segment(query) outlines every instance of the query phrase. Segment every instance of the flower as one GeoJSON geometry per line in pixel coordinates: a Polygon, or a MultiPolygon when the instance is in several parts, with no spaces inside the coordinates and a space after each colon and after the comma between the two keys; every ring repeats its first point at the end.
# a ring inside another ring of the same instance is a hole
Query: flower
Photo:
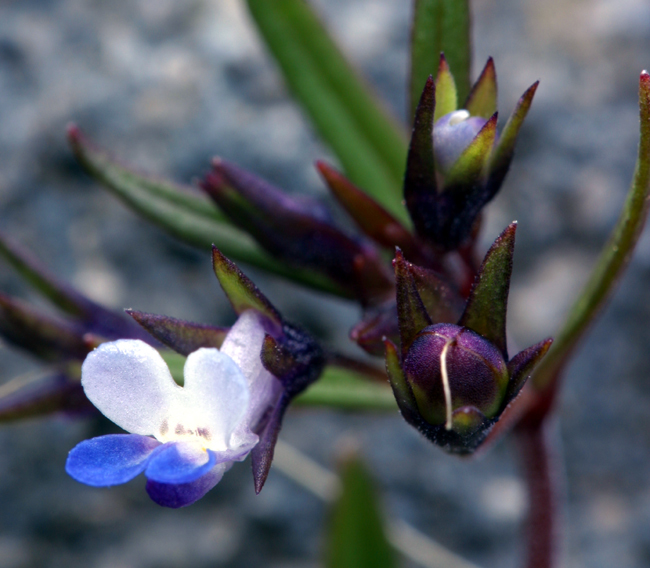
{"type": "Polygon", "coordinates": [[[160,505],[176,508],[193,503],[214,487],[234,462],[243,460],[259,441],[256,429],[262,419],[278,402],[282,395],[282,385],[262,364],[260,356],[266,333],[262,316],[254,310],[245,310],[227,335],[221,348],[202,348],[189,354],[185,363],[183,388],[175,383],[167,366],[156,349],[139,340],[120,340],[103,344],[88,355],[82,367],[82,383],[86,396],[106,417],[131,434],[106,435],[81,442],[69,454],[65,470],[76,480],[92,486],[110,486],[124,483],[144,472],[148,480],[146,489],[151,498],[160,505]]]}

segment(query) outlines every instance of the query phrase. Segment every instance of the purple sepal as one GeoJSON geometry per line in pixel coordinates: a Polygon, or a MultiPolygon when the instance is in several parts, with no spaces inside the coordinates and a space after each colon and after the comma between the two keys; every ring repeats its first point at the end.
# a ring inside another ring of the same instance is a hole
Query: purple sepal
{"type": "Polygon", "coordinates": [[[214,467],[213,469],[199,478],[189,483],[173,484],[160,483],[149,479],[146,485],[146,490],[151,499],[159,505],[171,508],[178,508],[190,505],[200,499],[220,481],[227,467],[214,467]]]}
{"type": "Polygon", "coordinates": [[[135,434],[116,434],[98,437],[83,441],[70,451],[66,464],[66,472],[76,480],[85,484],[98,487],[110,486],[126,483],[144,471],[152,454],[161,443],[153,438],[135,434]]]}
{"type": "Polygon", "coordinates": [[[251,452],[251,460],[255,489],[256,493],[259,494],[263,487],[267,478],[271,465],[274,453],[275,446],[281,426],[283,417],[291,398],[285,393],[284,393],[272,411],[259,434],[260,439],[258,443],[251,452]]]}
{"type": "Polygon", "coordinates": [[[170,442],[164,444],[150,459],[145,471],[145,475],[150,480],[164,484],[186,484],[195,481],[209,472],[216,464],[216,456],[214,451],[201,449],[196,443],[188,442],[170,442]]]}
{"type": "Polygon", "coordinates": [[[220,348],[230,328],[218,327],[190,322],[163,315],[157,315],[128,309],[124,311],[130,316],[157,340],[180,354],[187,356],[191,353],[201,348],[220,348]]]}

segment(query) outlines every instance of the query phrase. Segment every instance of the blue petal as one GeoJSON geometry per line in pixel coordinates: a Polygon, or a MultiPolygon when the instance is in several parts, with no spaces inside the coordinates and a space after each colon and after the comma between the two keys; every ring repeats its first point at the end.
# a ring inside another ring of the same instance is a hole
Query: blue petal
{"type": "Polygon", "coordinates": [[[110,486],[125,483],[144,471],[152,453],[161,443],[150,437],[133,434],[116,434],[103,436],[84,441],[70,451],[66,464],[66,470],[69,475],[78,481],[96,487],[110,486]]]}
{"type": "Polygon", "coordinates": [[[210,471],[216,465],[216,456],[214,452],[202,448],[199,444],[192,442],[168,442],[151,458],[144,473],[150,480],[165,484],[185,484],[196,480],[210,471]]]}
{"type": "Polygon", "coordinates": [[[193,503],[202,497],[220,481],[224,473],[231,464],[219,464],[206,474],[192,482],[180,484],[170,484],[160,483],[152,480],[148,480],[146,487],[147,492],[153,501],[162,506],[173,508],[183,507],[193,503]]]}

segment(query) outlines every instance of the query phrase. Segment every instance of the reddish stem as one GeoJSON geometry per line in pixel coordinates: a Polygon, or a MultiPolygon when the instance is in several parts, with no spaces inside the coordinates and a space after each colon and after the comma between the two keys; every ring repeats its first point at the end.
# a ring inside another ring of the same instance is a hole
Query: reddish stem
{"type": "Polygon", "coordinates": [[[529,423],[516,429],[516,434],[529,494],[529,505],[527,525],[527,549],[526,568],[553,568],[557,566],[559,526],[558,509],[558,457],[555,451],[554,437],[556,433],[555,419],[546,419],[529,423]]]}

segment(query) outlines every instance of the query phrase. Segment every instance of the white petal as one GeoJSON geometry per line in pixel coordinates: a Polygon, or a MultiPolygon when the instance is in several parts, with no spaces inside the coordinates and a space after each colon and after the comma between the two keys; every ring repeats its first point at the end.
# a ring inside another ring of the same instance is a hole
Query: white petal
{"type": "Polygon", "coordinates": [[[171,402],[181,389],[175,383],[165,362],[154,348],[139,340],[119,340],[102,344],[88,355],[82,366],[82,383],[86,396],[104,415],[126,431],[136,434],[145,435],[157,434],[168,412],[171,402]]]}
{"type": "Polygon", "coordinates": [[[202,437],[206,447],[216,451],[230,450],[229,442],[231,435],[240,425],[245,418],[249,404],[249,389],[245,378],[240,369],[229,356],[213,348],[203,348],[190,354],[186,360],[184,372],[185,379],[182,395],[170,413],[170,431],[180,437],[191,431],[191,435],[202,437]]]}
{"type": "Polygon", "coordinates": [[[221,352],[230,356],[241,369],[248,383],[250,394],[250,406],[248,411],[247,424],[250,428],[254,428],[268,407],[278,399],[282,388],[280,382],[263,367],[260,356],[263,342],[266,333],[263,323],[263,317],[253,310],[245,310],[227,335],[221,348],[221,352]]]}

